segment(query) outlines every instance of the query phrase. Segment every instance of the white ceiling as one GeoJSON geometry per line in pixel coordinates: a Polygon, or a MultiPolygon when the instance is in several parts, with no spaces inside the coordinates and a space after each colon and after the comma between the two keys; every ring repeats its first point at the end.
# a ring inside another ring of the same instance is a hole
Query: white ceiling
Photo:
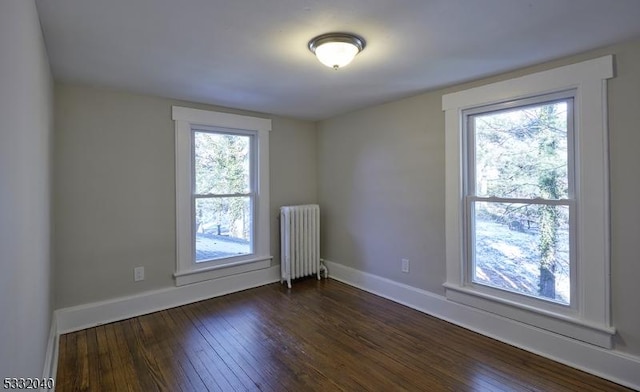
{"type": "Polygon", "coordinates": [[[316,120],[436,88],[533,64],[640,36],[640,0],[143,0],[36,0],[54,77],[58,80],[88,84],[300,118],[316,120]],[[316,35],[334,31],[356,32],[367,40],[367,46],[348,67],[335,71],[320,64],[307,49],[307,42],[316,35]]]}

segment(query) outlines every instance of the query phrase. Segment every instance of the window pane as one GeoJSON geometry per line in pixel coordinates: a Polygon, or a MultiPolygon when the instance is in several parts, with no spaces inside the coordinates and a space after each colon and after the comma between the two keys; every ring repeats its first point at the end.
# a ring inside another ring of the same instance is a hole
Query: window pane
{"type": "Polygon", "coordinates": [[[225,197],[223,198],[196,198],[195,203],[195,261],[199,262],[235,256],[252,254],[252,226],[251,201],[250,197],[225,197]]]}
{"type": "Polygon", "coordinates": [[[203,132],[194,132],[195,185],[195,193],[200,195],[207,194],[223,194],[250,193],[250,136],[203,132]]]}
{"type": "Polygon", "coordinates": [[[565,304],[570,304],[570,267],[569,210],[568,206],[537,205],[531,204],[475,202],[473,215],[474,221],[472,242],[475,261],[472,273],[473,282],[540,298],[552,300],[565,304]]]}
{"type": "Polygon", "coordinates": [[[525,198],[566,199],[568,195],[568,155],[567,106],[572,100],[557,102],[471,116],[475,133],[475,168],[476,196],[495,196],[507,198],[525,198]]]}

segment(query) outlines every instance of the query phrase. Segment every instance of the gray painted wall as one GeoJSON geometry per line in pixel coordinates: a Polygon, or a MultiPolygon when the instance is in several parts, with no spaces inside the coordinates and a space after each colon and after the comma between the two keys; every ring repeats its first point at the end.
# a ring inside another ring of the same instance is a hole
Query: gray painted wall
{"type": "Polygon", "coordinates": [[[444,118],[441,114],[439,98],[436,94],[428,94],[356,112],[319,123],[318,147],[319,155],[319,198],[322,209],[322,254],[325,259],[423,289],[443,294],[442,284],[445,273],[444,249],[444,118]],[[410,274],[400,273],[401,257],[410,259],[410,274]]]}
{"type": "Polygon", "coordinates": [[[52,313],[50,240],[51,234],[50,207],[50,162],[51,133],[53,129],[52,81],[38,17],[34,2],[29,0],[2,0],[0,6],[0,377],[38,377],[42,375],[52,313]]]}
{"type": "MultiPolygon", "coordinates": [[[[55,168],[54,179],[56,308],[60,308],[139,293],[149,290],[174,286],[172,274],[175,270],[175,194],[174,123],[171,119],[171,106],[175,105],[267,117],[263,115],[167,99],[75,85],[55,84],[55,168]],[[145,266],[145,281],[133,283],[133,268],[137,266],[145,266]]],[[[316,132],[314,123],[271,116],[273,129],[270,138],[271,246],[274,264],[279,264],[278,209],[283,204],[316,203],[316,132]]]]}
{"type": "Polygon", "coordinates": [[[634,41],[530,68],[362,110],[320,122],[318,137],[318,197],[323,213],[323,258],[441,295],[445,275],[444,114],[441,110],[442,94],[612,53],[616,55],[617,77],[609,81],[609,125],[611,188],[612,284],[613,320],[619,334],[616,339],[616,350],[640,355],[640,313],[636,302],[640,292],[640,259],[637,246],[640,232],[640,210],[637,201],[640,190],[640,177],[636,173],[640,165],[640,109],[640,41],[634,41]],[[410,258],[410,274],[400,273],[401,258],[410,258]]]}

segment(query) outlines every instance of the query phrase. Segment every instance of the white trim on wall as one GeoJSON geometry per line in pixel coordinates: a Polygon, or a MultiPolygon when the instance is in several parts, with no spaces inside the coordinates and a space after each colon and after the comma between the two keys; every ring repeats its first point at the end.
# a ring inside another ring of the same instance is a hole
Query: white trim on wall
{"type": "MultiPolygon", "coordinates": [[[[42,379],[46,380],[50,378],[54,379],[56,378],[58,362],[59,344],[59,334],[57,328],[57,321],[55,311],[52,316],[50,331],[47,348],[45,355],[45,359],[44,363],[42,379]]],[[[41,391],[45,391],[44,387],[41,391]]]]}
{"type": "Polygon", "coordinates": [[[183,305],[280,281],[280,265],[272,267],[224,277],[193,284],[150,291],[135,295],[59,309],[54,312],[57,326],[57,334],[72,332],[134,317],[183,305]]]}
{"type": "Polygon", "coordinates": [[[494,314],[448,300],[446,297],[361,271],[330,261],[324,260],[331,278],[361,289],[478,333],[567,365],[640,391],[640,357],[599,347],[576,340],[494,314]]]}

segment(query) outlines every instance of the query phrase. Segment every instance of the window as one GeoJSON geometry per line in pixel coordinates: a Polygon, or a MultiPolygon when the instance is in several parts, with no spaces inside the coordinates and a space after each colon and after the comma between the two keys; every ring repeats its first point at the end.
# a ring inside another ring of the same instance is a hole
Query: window
{"type": "Polygon", "coordinates": [[[176,122],[176,199],[177,251],[176,284],[180,285],[268,267],[271,259],[269,247],[268,136],[271,125],[271,120],[178,107],[173,107],[173,118],[176,122]]]}
{"type": "Polygon", "coordinates": [[[447,298],[567,336],[609,348],[615,330],[610,324],[609,293],[608,196],[606,128],[606,79],[612,77],[612,56],[601,58],[446,95],[442,98],[446,119],[447,225],[446,230],[447,280],[445,284],[447,298]]]}
{"type": "Polygon", "coordinates": [[[573,166],[573,92],[520,100],[463,111],[464,134],[468,159],[464,174],[465,217],[464,246],[470,283],[524,295],[571,307],[571,287],[575,287],[575,267],[572,234],[574,230],[575,200],[573,166]]]}
{"type": "Polygon", "coordinates": [[[254,139],[255,135],[239,133],[229,130],[217,130],[193,130],[194,181],[195,189],[194,195],[195,263],[201,263],[253,253],[253,235],[252,214],[255,200],[254,139]]]}

